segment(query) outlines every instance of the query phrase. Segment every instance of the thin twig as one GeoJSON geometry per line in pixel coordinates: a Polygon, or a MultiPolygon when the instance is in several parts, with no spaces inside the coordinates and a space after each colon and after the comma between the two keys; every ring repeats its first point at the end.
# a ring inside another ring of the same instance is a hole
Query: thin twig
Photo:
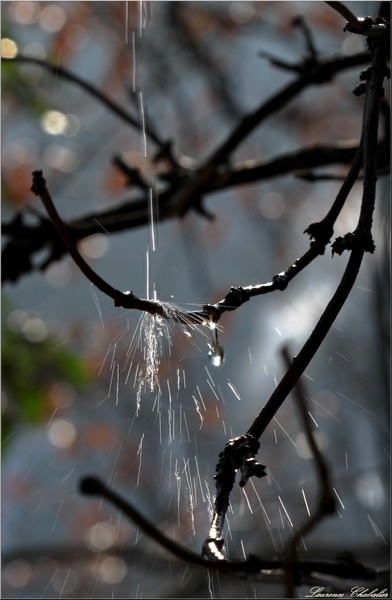
{"type": "MultiPolygon", "coordinates": [[[[194,171],[190,181],[186,179],[177,192],[178,182],[171,188],[162,192],[158,199],[160,220],[181,215],[191,207],[199,205],[202,194],[232,185],[254,181],[263,177],[268,177],[269,165],[271,174],[277,175],[296,167],[278,158],[275,166],[266,164],[247,172],[229,174],[226,168],[222,170],[222,165],[235,148],[257,125],[290,99],[298,86],[298,91],[312,83],[320,83],[330,80],[334,75],[342,70],[362,64],[370,59],[368,52],[352,56],[335,58],[317,63],[317,67],[312,74],[304,74],[292,84],[274,96],[255,111],[246,117],[236,126],[223,143],[199,169],[194,171]]],[[[42,229],[29,226],[28,231],[24,227],[22,248],[17,247],[17,241],[11,241],[5,248],[10,250],[8,254],[17,250],[21,260],[14,262],[15,267],[9,267],[3,271],[8,280],[15,281],[23,273],[33,269],[30,253],[38,251],[49,240],[53,249],[52,256],[48,257],[41,268],[45,268],[52,260],[60,258],[63,253],[61,247],[54,248],[53,241],[42,235],[42,229]]],[[[107,220],[103,225],[107,231],[118,231],[131,226],[141,226],[149,221],[148,201],[144,198],[102,214],[103,219],[107,216],[107,220]]],[[[12,60],[33,62],[54,72],[65,73],[76,83],[81,85],[101,100],[101,92],[63,68],[32,57],[26,57],[19,55],[12,60]]],[[[76,240],[96,231],[91,231],[91,221],[87,226],[87,232],[83,234],[83,220],[69,225],[69,229],[74,226],[76,240]]],[[[168,143],[161,146],[164,157],[168,154],[173,155],[168,143]]],[[[21,231],[21,225],[16,230],[21,231]]],[[[131,116],[132,122],[136,122],[131,116]]]]}
{"type": "MultiPolygon", "coordinates": [[[[158,529],[134,507],[96,477],[87,477],[81,480],[80,489],[83,494],[90,496],[95,496],[103,498],[115,506],[153,540],[173,555],[190,564],[212,570],[245,576],[248,574],[252,579],[259,575],[266,581],[275,577],[281,578],[285,567],[285,561],[261,559],[251,554],[247,560],[239,561],[226,559],[222,560],[213,559],[209,560],[174,541],[169,538],[158,529]]],[[[315,583],[315,574],[326,575],[338,579],[347,579],[375,581],[381,574],[375,570],[356,562],[347,564],[340,561],[324,561],[312,560],[310,561],[298,561],[295,566],[295,574],[299,581],[315,583]]]]}
{"type": "MultiPolygon", "coordinates": [[[[69,69],[39,58],[19,54],[11,59],[6,58],[1,60],[11,60],[15,62],[26,64],[34,64],[40,66],[54,74],[74,83],[87,92],[110,110],[114,114],[129,125],[135,128],[139,131],[142,131],[142,127],[139,121],[116,102],[110,98],[103,92],[79,76],[73,73],[69,69]]],[[[166,145],[155,132],[146,128],[146,133],[161,149],[166,145]]]]}
{"type": "Polygon", "coordinates": [[[352,29],[357,31],[358,33],[362,33],[362,25],[361,20],[356,17],[342,2],[338,1],[326,1],[326,4],[336,11],[345,18],[350,25],[352,29]]]}
{"type": "MultiPolygon", "coordinates": [[[[374,251],[371,241],[371,228],[376,186],[376,157],[378,122],[382,92],[382,85],[386,72],[383,39],[375,40],[374,45],[371,74],[368,83],[363,117],[361,143],[358,149],[356,158],[334,203],[326,218],[333,220],[340,209],[343,201],[354,182],[354,175],[359,172],[363,148],[364,162],[364,185],[359,219],[356,233],[348,234],[347,247],[351,252],[345,271],[335,292],[312,332],[297,356],[293,360],[285,374],[260,413],[252,423],[245,435],[259,439],[282,404],[294,387],[323,342],[350,293],[356,280],[365,251],[374,251]]],[[[219,523],[219,529],[216,533],[216,551],[222,554],[222,535],[225,513],[223,508],[220,514],[214,512],[211,523],[219,523]]],[[[224,497],[223,507],[229,499],[224,497]]],[[[317,233],[313,226],[311,235],[317,233]]],[[[219,506],[216,500],[215,506],[219,506]]]]}
{"type": "Polygon", "coordinates": [[[232,130],[224,141],[206,160],[188,182],[179,189],[171,198],[168,210],[177,214],[183,214],[208,190],[216,175],[218,167],[227,163],[235,149],[263,122],[269,117],[281,109],[309,85],[324,83],[331,80],[337,73],[362,61],[364,57],[359,55],[354,57],[346,57],[315,62],[309,69],[304,69],[298,77],[252,112],[242,118],[238,125],[232,130]]]}
{"type": "Polygon", "coordinates": [[[97,287],[102,292],[113,299],[116,306],[141,310],[156,315],[160,315],[164,316],[164,310],[161,304],[151,301],[137,298],[132,292],[122,292],[112,286],[91,268],[81,255],[78,249],[54,205],[46,186],[46,182],[42,175],[42,171],[33,171],[33,184],[31,189],[41,200],[55,228],[68,252],[87,279],[97,287]]]}

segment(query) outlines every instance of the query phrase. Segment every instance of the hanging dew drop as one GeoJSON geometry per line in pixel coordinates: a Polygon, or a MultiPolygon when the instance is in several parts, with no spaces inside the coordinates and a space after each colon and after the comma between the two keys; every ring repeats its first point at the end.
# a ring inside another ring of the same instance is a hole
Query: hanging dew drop
{"type": "Polygon", "coordinates": [[[212,340],[208,345],[210,350],[209,351],[209,357],[210,361],[213,366],[217,367],[221,366],[224,360],[224,351],[218,340],[218,329],[216,324],[213,320],[208,323],[211,332],[212,340]]]}
{"type": "Polygon", "coordinates": [[[209,357],[210,361],[213,366],[218,367],[223,363],[224,357],[224,353],[220,346],[218,351],[215,347],[215,349],[210,348],[209,357]]]}

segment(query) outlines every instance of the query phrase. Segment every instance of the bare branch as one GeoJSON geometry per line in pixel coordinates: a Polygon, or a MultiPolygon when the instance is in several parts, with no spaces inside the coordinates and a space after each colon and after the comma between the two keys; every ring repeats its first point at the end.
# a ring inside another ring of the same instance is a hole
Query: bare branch
{"type": "MultiPolygon", "coordinates": [[[[361,142],[355,160],[331,209],[326,217],[327,222],[336,218],[359,171],[362,160],[362,148],[364,156],[364,186],[360,214],[356,232],[348,239],[347,247],[351,252],[344,274],[334,294],[309,337],[298,354],[292,361],[285,374],[260,413],[253,422],[244,436],[259,439],[282,404],[294,387],[324,340],[350,293],[357,277],[365,251],[373,251],[368,237],[371,241],[371,228],[375,194],[376,178],[376,153],[379,111],[383,80],[385,76],[385,53],[382,42],[375,45],[371,73],[367,86],[367,93],[363,117],[361,142]],[[356,244],[352,241],[354,236],[356,244]]],[[[219,501],[219,488],[215,504],[215,509],[212,519],[212,524],[219,523],[219,530],[215,536],[215,550],[223,556],[222,532],[228,500],[228,495],[224,488],[221,505],[219,501]]],[[[307,231],[314,237],[319,234],[318,228],[314,226],[307,231]]],[[[244,298],[239,294],[239,303],[250,299],[243,294],[244,298]]],[[[311,253],[312,246],[303,258],[311,253]]],[[[255,445],[255,454],[258,449],[255,445]]],[[[243,293],[243,288],[238,289],[243,293]]]]}
{"type": "MultiPolygon", "coordinates": [[[[80,490],[84,495],[102,497],[115,506],[142,530],[153,540],[173,555],[189,564],[205,568],[243,577],[249,576],[253,580],[261,578],[266,581],[272,580],[277,577],[281,578],[285,568],[284,560],[264,560],[252,555],[247,560],[239,561],[213,558],[208,559],[192,551],[169,538],[158,529],[135,508],[102,482],[94,477],[86,477],[80,481],[80,490]]],[[[346,563],[339,561],[315,561],[299,561],[294,565],[296,579],[302,583],[308,582],[315,583],[317,575],[328,575],[338,580],[350,578],[356,580],[373,581],[384,575],[384,571],[380,573],[373,569],[356,562],[346,563]]]]}
{"type": "MultiPolygon", "coordinates": [[[[361,34],[364,30],[364,26],[363,19],[357,17],[348,9],[346,5],[339,1],[327,1],[326,4],[336,11],[345,18],[351,27],[351,31],[355,31],[361,34]]],[[[372,21],[370,18],[370,22],[372,21]]]]}

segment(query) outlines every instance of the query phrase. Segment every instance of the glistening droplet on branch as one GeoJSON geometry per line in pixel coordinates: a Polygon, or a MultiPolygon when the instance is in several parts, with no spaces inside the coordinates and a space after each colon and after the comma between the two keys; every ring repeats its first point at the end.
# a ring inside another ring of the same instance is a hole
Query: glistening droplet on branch
{"type": "Polygon", "coordinates": [[[212,342],[208,344],[209,348],[209,358],[212,365],[218,367],[223,363],[224,359],[224,351],[218,340],[218,331],[217,324],[213,321],[209,321],[208,325],[210,329],[212,338],[212,342]]]}

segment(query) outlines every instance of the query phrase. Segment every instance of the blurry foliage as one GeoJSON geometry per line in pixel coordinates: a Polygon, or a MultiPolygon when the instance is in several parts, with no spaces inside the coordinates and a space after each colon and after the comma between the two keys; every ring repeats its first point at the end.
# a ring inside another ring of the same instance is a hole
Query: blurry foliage
{"type": "Polygon", "coordinates": [[[59,381],[66,381],[68,385],[78,388],[85,386],[90,380],[88,369],[80,356],[63,346],[59,346],[59,341],[52,335],[48,334],[42,339],[30,340],[24,331],[16,331],[7,324],[7,317],[10,313],[7,309],[8,315],[3,315],[2,324],[2,386],[3,394],[2,411],[2,432],[3,448],[12,434],[13,427],[18,423],[38,423],[48,417],[48,412],[53,410],[50,401],[48,392],[51,385],[59,381]]]}

